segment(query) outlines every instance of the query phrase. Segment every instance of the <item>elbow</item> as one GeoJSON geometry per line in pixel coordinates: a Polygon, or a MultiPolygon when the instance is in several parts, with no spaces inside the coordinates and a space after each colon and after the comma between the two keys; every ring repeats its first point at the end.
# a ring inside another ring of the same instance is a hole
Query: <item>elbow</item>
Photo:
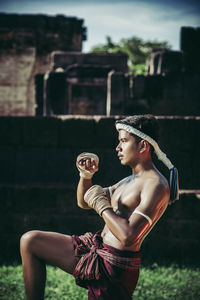
{"type": "Polygon", "coordinates": [[[84,207],[81,203],[77,202],[78,207],[80,208],[84,208],[84,207]]]}
{"type": "Polygon", "coordinates": [[[126,233],[128,234],[125,234],[121,240],[121,242],[124,248],[125,247],[130,247],[134,242],[134,238],[132,234],[126,233]]]}
{"type": "Polygon", "coordinates": [[[82,208],[83,209],[90,209],[86,203],[81,202],[77,202],[78,207],[82,208]]]}

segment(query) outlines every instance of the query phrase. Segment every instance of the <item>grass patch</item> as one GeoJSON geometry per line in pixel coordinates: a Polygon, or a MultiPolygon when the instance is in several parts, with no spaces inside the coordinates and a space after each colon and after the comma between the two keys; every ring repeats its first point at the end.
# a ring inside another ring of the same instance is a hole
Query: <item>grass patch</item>
{"type": "MultiPolygon", "coordinates": [[[[156,299],[160,300],[164,299],[189,300],[195,300],[200,299],[200,290],[199,288],[200,268],[179,267],[175,265],[167,267],[160,266],[154,264],[150,267],[144,267],[141,269],[139,281],[133,297],[134,300],[154,300],[156,299]]],[[[75,285],[74,278],[61,270],[50,266],[47,266],[47,281],[45,293],[45,299],[52,300],[87,300],[87,290],[81,288],[75,285]]],[[[24,285],[22,271],[22,265],[16,266],[0,266],[0,300],[25,300],[24,285]]]]}

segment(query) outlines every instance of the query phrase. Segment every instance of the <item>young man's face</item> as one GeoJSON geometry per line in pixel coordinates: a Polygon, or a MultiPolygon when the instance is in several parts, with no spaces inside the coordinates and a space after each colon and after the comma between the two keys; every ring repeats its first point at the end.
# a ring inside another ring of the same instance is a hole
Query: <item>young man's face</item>
{"type": "Polygon", "coordinates": [[[138,160],[139,152],[139,144],[136,144],[135,138],[126,131],[124,130],[120,130],[119,133],[119,143],[117,147],[116,148],[117,153],[118,151],[118,156],[121,162],[121,164],[126,165],[133,167],[137,164],[138,160]]]}

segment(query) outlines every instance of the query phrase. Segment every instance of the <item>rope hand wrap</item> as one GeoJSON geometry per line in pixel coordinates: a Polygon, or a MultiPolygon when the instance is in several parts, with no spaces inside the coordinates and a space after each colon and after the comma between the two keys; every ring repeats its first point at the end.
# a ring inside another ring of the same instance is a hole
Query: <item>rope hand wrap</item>
{"type": "Polygon", "coordinates": [[[80,177],[87,179],[91,179],[96,171],[91,172],[93,171],[86,170],[84,166],[82,166],[79,164],[80,160],[84,160],[91,159],[95,161],[97,167],[98,167],[99,161],[99,159],[97,155],[92,153],[91,153],[84,152],[79,155],[78,156],[76,162],[77,169],[79,170],[80,177]]]}
{"type": "Polygon", "coordinates": [[[84,196],[84,200],[88,205],[88,206],[92,208],[101,216],[102,216],[103,211],[108,208],[112,208],[110,203],[107,197],[106,196],[104,191],[102,187],[98,185],[92,185],[87,191],[84,196]]]}

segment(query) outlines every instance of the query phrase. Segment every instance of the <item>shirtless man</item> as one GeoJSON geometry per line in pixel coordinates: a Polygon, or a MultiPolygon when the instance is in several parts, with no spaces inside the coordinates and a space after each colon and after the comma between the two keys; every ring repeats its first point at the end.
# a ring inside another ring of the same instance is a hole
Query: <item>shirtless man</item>
{"type": "Polygon", "coordinates": [[[105,228],[96,234],[88,233],[82,236],[69,236],[57,233],[36,231],[32,231],[23,235],[21,239],[21,251],[27,300],[39,300],[44,298],[44,293],[46,274],[45,264],[49,263],[57,266],[67,272],[74,275],[77,284],[88,289],[88,299],[109,300],[130,300],[137,283],[139,275],[140,255],[140,248],[143,240],[158,220],[168,206],[172,194],[171,201],[176,198],[178,189],[173,166],[159,148],[156,142],[157,138],[157,121],[153,116],[145,115],[131,117],[118,121],[116,127],[119,132],[119,143],[116,148],[121,165],[130,165],[133,174],[108,189],[97,185],[92,185],[92,176],[98,169],[98,157],[90,153],[82,153],[77,159],[77,166],[80,172],[80,179],[77,190],[78,205],[84,209],[94,209],[105,221],[105,228]],[[175,192],[170,191],[168,183],[162,174],[157,170],[152,161],[152,153],[154,149],[158,156],[173,172],[171,183],[175,192]]]}

